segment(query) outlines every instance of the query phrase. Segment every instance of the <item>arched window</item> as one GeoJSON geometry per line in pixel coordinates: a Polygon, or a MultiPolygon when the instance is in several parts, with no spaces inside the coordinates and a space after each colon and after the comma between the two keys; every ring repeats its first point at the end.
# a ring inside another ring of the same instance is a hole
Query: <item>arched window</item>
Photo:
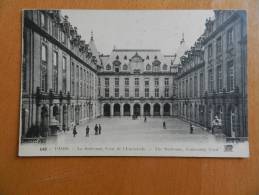
{"type": "Polygon", "coordinates": [[[124,59],[125,60],[127,60],[127,56],[125,54],[124,59]]]}
{"type": "Polygon", "coordinates": [[[165,63],[163,66],[163,70],[167,70],[167,65],[165,63]]]}
{"type": "Polygon", "coordinates": [[[146,65],[146,70],[149,71],[151,70],[151,65],[149,64],[146,65]]]}
{"type": "Polygon", "coordinates": [[[111,70],[111,67],[109,63],[106,67],[106,70],[111,70]]]}
{"type": "Polygon", "coordinates": [[[124,64],[123,66],[123,70],[127,70],[128,68],[127,64],[124,64]]]}

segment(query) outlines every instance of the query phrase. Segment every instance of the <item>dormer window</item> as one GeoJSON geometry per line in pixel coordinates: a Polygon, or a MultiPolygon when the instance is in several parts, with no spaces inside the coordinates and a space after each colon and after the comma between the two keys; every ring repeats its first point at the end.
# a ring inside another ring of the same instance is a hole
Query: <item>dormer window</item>
{"type": "Polygon", "coordinates": [[[119,58],[118,54],[116,57],[117,61],[119,58]]]}
{"type": "Polygon", "coordinates": [[[146,59],[149,60],[149,56],[146,56],[146,59]]]}
{"type": "Polygon", "coordinates": [[[157,56],[155,56],[154,59],[157,59],[157,56]]]}
{"type": "Polygon", "coordinates": [[[127,56],[125,54],[124,59],[125,60],[127,60],[127,56]]]}
{"type": "Polygon", "coordinates": [[[166,71],[167,69],[167,65],[165,63],[163,66],[163,70],[166,71]]]}
{"type": "Polygon", "coordinates": [[[151,65],[149,64],[146,65],[146,70],[149,71],[151,70],[151,65]]]}
{"type": "Polygon", "coordinates": [[[127,64],[124,64],[123,66],[123,70],[126,71],[128,68],[127,64]]]}
{"type": "Polygon", "coordinates": [[[106,70],[111,70],[111,67],[109,63],[106,67],[106,70]]]}
{"type": "Polygon", "coordinates": [[[45,13],[41,12],[40,13],[40,24],[42,28],[47,29],[47,19],[45,13]]]}

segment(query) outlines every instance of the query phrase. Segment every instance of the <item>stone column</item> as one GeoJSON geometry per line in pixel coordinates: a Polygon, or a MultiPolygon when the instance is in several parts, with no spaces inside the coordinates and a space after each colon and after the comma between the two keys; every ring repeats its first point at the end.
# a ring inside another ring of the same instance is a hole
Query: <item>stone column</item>
{"type": "Polygon", "coordinates": [[[164,113],[163,112],[164,109],[163,108],[164,105],[162,104],[160,104],[160,116],[163,116],[164,113]]]}
{"type": "Polygon", "coordinates": [[[111,110],[111,116],[114,116],[114,103],[112,103],[110,108],[111,110]]]}
{"type": "Polygon", "coordinates": [[[60,130],[62,130],[63,122],[63,109],[62,104],[60,104],[59,109],[59,122],[60,130]]]}
{"type": "Polygon", "coordinates": [[[140,104],[140,116],[144,116],[144,107],[143,109],[144,105],[145,104],[140,104]]]}
{"type": "Polygon", "coordinates": [[[133,116],[133,112],[134,108],[133,110],[133,104],[130,104],[130,115],[133,116]]]}
{"type": "Polygon", "coordinates": [[[154,115],[153,110],[153,104],[151,102],[150,107],[150,116],[153,116],[154,115]]]}
{"type": "Polygon", "coordinates": [[[170,116],[174,115],[173,114],[173,110],[172,112],[173,108],[173,104],[171,102],[170,105],[170,116]]]}
{"type": "Polygon", "coordinates": [[[104,116],[104,111],[103,113],[104,108],[104,104],[105,103],[101,104],[101,116],[104,116]]]}
{"type": "Polygon", "coordinates": [[[123,116],[124,114],[124,104],[121,104],[120,107],[120,116],[123,116]]]}

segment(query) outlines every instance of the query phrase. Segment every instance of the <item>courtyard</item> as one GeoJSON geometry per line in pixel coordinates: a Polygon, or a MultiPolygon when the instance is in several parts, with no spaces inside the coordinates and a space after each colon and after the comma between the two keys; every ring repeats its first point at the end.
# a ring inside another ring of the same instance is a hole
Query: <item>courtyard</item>
{"type": "MultiPolygon", "coordinates": [[[[214,142],[216,139],[216,137],[208,132],[204,129],[195,125],[193,134],[190,134],[190,124],[186,122],[176,118],[166,117],[147,117],[147,121],[145,123],[143,117],[139,117],[138,119],[134,120],[130,117],[102,117],[87,122],[76,127],[78,134],[73,138],[73,131],[60,132],[55,140],[59,144],[65,143],[66,144],[88,144],[95,143],[93,144],[130,143],[138,144],[145,143],[165,143],[201,143],[214,142]],[[95,135],[94,128],[95,124],[102,126],[102,131],[100,135],[95,135]],[[85,130],[87,125],[89,126],[90,130],[89,136],[86,136],[86,132],[85,130]],[[166,124],[166,129],[163,128],[163,124],[164,120],[166,124]]],[[[54,138],[49,138],[48,143],[54,138]]]]}

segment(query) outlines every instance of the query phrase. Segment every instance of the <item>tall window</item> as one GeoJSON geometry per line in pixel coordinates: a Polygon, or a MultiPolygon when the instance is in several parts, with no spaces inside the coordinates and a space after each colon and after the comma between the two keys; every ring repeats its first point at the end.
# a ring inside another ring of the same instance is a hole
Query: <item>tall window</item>
{"type": "Polygon", "coordinates": [[[145,96],[146,98],[149,97],[149,88],[145,88],[145,96]]]}
{"type": "Polygon", "coordinates": [[[165,78],[164,82],[165,84],[165,86],[169,86],[169,78],[165,78]]]}
{"type": "Polygon", "coordinates": [[[159,88],[155,88],[155,97],[159,97],[159,88]]]}
{"type": "Polygon", "coordinates": [[[75,93],[75,72],[74,67],[75,69],[74,62],[72,62],[71,65],[71,92],[74,97],[75,93]]]}
{"type": "Polygon", "coordinates": [[[119,78],[115,78],[115,86],[118,87],[119,85],[119,78]]]}
{"type": "Polygon", "coordinates": [[[61,33],[61,42],[64,44],[66,44],[66,37],[64,32],[62,30],[61,33]]]}
{"type": "Polygon", "coordinates": [[[119,97],[119,88],[115,88],[115,97],[119,97]]]}
{"type": "Polygon", "coordinates": [[[105,97],[109,97],[109,88],[105,88],[105,97]]]}
{"type": "Polygon", "coordinates": [[[149,80],[147,79],[146,78],[144,84],[145,82],[145,87],[148,87],[149,85],[149,80]]]}
{"type": "Polygon", "coordinates": [[[52,24],[52,34],[57,40],[58,38],[58,24],[54,22],[52,24]]]}
{"type": "Polygon", "coordinates": [[[135,88],[135,97],[139,97],[139,88],[135,88]]]}
{"type": "Polygon", "coordinates": [[[212,59],[213,51],[212,44],[209,44],[208,47],[208,61],[211,57],[212,59]]]}
{"type": "Polygon", "coordinates": [[[105,87],[109,87],[109,78],[105,78],[105,87]]]}
{"type": "Polygon", "coordinates": [[[139,78],[135,78],[135,86],[139,86],[139,78]]]}
{"type": "Polygon", "coordinates": [[[79,67],[77,64],[76,69],[76,95],[79,96],[79,67]]]}
{"type": "Polygon", "coordinates": [[[217,37],[216,44],[216,53],[219,54],[222,52],[222,40],[220,36],[218,39],[217,37]]]}
{"type": "Polygon", "coordinates": [[[213,92],[214,87],[213,86],[214,82],[213,77],[213,70],[211,69],[209,70],[208,71],[208,90],[209,92],[213,92]]]}
{"type": "Polygon", "coordinates": [[[200,79],[199,83],[200,91],[200,96],[204,95],[203,94],[204,86],[204,77],[203,73],[200,73],[200,79]]]}
{"type": "Polygon", "coordinates": [[[42,28],[47,29],[47,18],[45,14],[46,13],[40,12],[40,24],[42,28]]]}
{"type": "Polygon", "coordinates": [[[41,90],[45,92],[47,92],[47,76],[48,78],[47,69],[47,47],[46,45],[42,44],[41,49],[41,90]]]}
{"type": "Polygon", "coordinates": [[[67,60],[65,56],[63,56],[62,61],[62,90],[65,94],[66,92],[66,84],[67,86],[66,79],[66,74],[67,64],[67,60]]]}
{"type": "Polygon", "coordinates": [[[223,91],[222,90],[223,85],[222,72],[222,66],[221,65],[217,67],[217,78],[216,76],[217,82],[216,81],[217,86],[217,92],[223,91]]]}
{"type": "Polygon", "coordinates": [[[190,78],[189,89],[190,97],[194,96],[193,95],[193,85],[192,87],[193,82],[192,78],[190,78]]]}
{"type": "Polygon", "coordinates": [[[125,97],[129,97],[129,88],[125,88],[125,97]]]}
{"type": "Polygon", "coordinates": [[[58,54],[55,50],[53,53],[53,91],[56,93],[58,93],[58,54]]]}
{"type": "Polygon", "coordinates": [[[178,94],[179,92],[178,97],[182,98],[181,97],[182,95],[181,94],[181,80],[179,83],[178,94]]]}
{"type": "Polygon", "coordinates": [[[129,86],[129,78],[125,78],[125,86],[129,86]]]}
{"type": "Polygon", "coordinates": [[[194,97],[197,97],[198,95],[198,84],[197,77],[195,74],[194,79],[194,97]]]}
{"type": "Polygon", "coordinates": [[[187,88],[189,88],[188,81],[187,79],[186,81],[185,85],[186,83],[185,93],[185,97],[189,97],[188,96],[189,89],[187,88]]]}
{"type": "Polygon", "coordinates": [[[159,78],[155,78],[155,86],[159,86],[159,78]]]}
{"type": "Polygon", "coordinates": [[[233,61],[229,62],[228,61],[227,72],[227,90],[229,91],[233,91],[234,89],[234,70],[233,61]]]}
{"type": "Polygon", "coordinates": [[[233,30],[231,27],[227,32],[227,48],[231,48],[233,45],[233,30]]]}
{"type": "Polygon", "coordinates": [[[165,91],[165,97],[169,97],[169,89],[170,88],[166,87],[164,93],[165,91]]]}

